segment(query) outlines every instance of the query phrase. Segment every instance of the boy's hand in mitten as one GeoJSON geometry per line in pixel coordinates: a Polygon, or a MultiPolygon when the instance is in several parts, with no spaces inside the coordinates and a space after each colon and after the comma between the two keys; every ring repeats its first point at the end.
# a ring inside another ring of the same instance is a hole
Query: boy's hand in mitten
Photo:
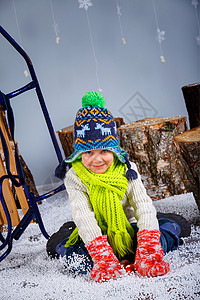
{"type": "Polygon", "coordinates": [[[113,251],[107,240],[107,236],[105,234],[104,236],[100,236],[96,238],[90,242],[86,244],[86,247],[92,259],[94,264],[93,267],[91,274],[92,280],[100,282],[107,281],[111,279],[116,279],[120,277],[121,273],[121,268],[120,264],[113,251]]]}
{"type": "Polygon", "coordinates": [[[162,260],[164,253],[162,247],[160,243],[160,234],[161,234],[159,230],[148,230],[144,229],[144,230],[138,232],[137,237],[138,244],[136,252],[135,262],[133,266],[135,270],[139,272],[141,275],[145,276],[152,277],[166,274],[170,270],[169,265],[168,263],[162,260]]]}

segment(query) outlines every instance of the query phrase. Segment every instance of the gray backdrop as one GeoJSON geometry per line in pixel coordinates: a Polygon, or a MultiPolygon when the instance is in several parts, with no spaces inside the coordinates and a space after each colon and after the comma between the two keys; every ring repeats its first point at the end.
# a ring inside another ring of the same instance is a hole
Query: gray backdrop
{"type": "MultiPolygon", "coordinates": [[[[121,8],[120,22],[117,12],[117,0],[91,0],[92,6],[87,9],[79,8],[78,0],[0,0],[0,23],[16,41],[20,43],[32,60],[55,131],[73,124],[76,112],[81,107],[81,98],[86,91],[100,88],[107,101],[106,105],[111,111],[115,117],[122,116],[126,123],[146,117],[176,116],[180,115],[187,116],[187,113],[181,89],[182,86],[199,82],[199,49],[196,38],[199,34],[197,19],[199,15],[199,6],[195,7],[190,0],[155,0],[157,19],[157,23],[154,11],[153,0],[118,0],[118,4],[121,8]],[[162,63],[160,59],[160,46],[156,38],[157,24],[161,31],[166,31],[161,45],[166,62],[162,63]],[[56,44],[53,16],[56,20],[60,43],[56,44]],[[123,31],[126,44],[122,43],[121,27],[123,31]],[[96,76],[96,66],[98,66],[99,85],[96,76]],[[93,46],[95,50],[96,62],[94,57],[93,46]],[[51,2],[54,6],[52,15],[51,2]],[[15,22],[17,14],[18,24],[15,22]],[[92,46],[90,32],[92,36],[92,46]]],[[[33,173],[37,185],[43,185],[55,180],[53,176],[54,170],[58,163],[39,104],[35,91],[33,90],[12,99],[16,122],[16,137],[22,155],[33,173]]],[[[8,93],[28,83],[31,79],[24,76],[25,64],[23,60],[1,35],[0,37],[0,88],[4,93],[8,93]]]]}

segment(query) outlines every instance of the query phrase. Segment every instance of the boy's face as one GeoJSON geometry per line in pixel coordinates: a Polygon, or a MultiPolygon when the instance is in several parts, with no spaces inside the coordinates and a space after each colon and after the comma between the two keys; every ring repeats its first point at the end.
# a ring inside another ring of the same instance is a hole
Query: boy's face
{"type": "Polygon", "coordinates": [[[113,162],[114,158],[113,152],[105,149],[95,149],[97,150],[92,150],[84,152],[81,156],[83,165],[88,169],[94,172],[99,174],[103,173],[110,167],[113,162]]]}

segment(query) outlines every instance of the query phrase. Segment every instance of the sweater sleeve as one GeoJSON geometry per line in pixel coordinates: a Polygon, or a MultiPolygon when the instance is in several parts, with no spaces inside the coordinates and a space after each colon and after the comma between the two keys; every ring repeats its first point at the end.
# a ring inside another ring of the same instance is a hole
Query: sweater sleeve
{"type": "Polygon", "coordinates": [[[91,208],[89,200],[89,192],[87,188],[76,174],[75,170],[72,167],[67,173],[65,177],[64,183],[69,196],[69,200],[71,208],[73,220],[78,228],[78,232],[84,243],[91,241],[95,238],[102,235],[101,229],[98,225],[95,215],[91,208]]]}
{"type": "Polygon", "coordinates": [[[134,209],[134,215],[137,221],[137,226],[139,229],[139,231],[145,229],[151,230],[156,229],[160,230],[159,229],[158,221],[156,215],[156,210],[153,204],[152,199],[148,196],[145,188],[142,182],[141,177],[139,173],[135,164],[131,162],[131,167],[137,172],[138,176],[139,177],[135,180],[130,181],[128,186],[127,193],[128,200],[130,204],[134,209]]]}

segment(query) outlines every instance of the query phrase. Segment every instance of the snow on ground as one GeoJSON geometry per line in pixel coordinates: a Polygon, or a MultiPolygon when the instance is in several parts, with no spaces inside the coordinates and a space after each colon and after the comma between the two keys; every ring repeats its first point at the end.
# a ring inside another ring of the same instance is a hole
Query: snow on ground
{"type": "MultiPolygon", "coordinates": [[[[175,251],[168,253],[164,259],[170,263],[171,269],[169,273],[163,276],[154,278],[146,278],[135,274],[129,275],[125,274],[122,278],[104,283],[96,283],[91,281],[89,277],[80,276],[74,277],[66,273],[64,266],[62,261],[49,259],[46,253],[46,240],[41,233],[37,224],[30,224],[24,233],[18,241],[14,241],[12,252],[0,263],[0,300],[21,300],[25,299],[38,300],[56,300],[67,299],[96,300],[109,299],[107,300],[142,299],[148,300],[153,299],[166,300],[187,299],[200,299],[200,227],[195,225],[199,220],[198,208],[191,193],[172,197],[154,202],[157,210],[163,212],[175,212],[183,215],[192,224],[192,232],[190,237],[184,239],[184,244],[175,251]]],[[[46,229],[50,235],[59,229],[62,224],[71,219],[71,214],[67,197],[66,192],[64,191],[44,201],[42,205],[39,205],[46,229]]]]}

